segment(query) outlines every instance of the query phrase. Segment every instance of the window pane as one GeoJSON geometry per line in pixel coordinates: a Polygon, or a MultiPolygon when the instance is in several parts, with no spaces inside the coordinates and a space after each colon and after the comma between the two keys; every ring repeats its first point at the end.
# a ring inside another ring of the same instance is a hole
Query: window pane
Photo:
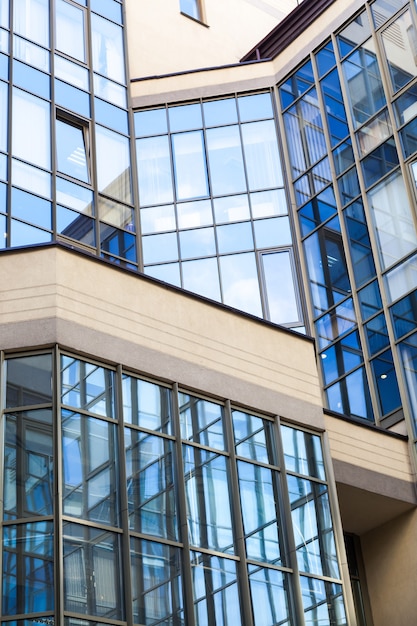
{"type": "Polygon", "coordinates": [[[142,234],[149,234],[173,230],[175,230],[176,225],[174,205],[164,205],[166,206],[154,207],[147,209],[141,209],[140,213],[141,219],[141,230],[142,234]]]}
{"type": "Polygon", "coordinates": [[[174,489],[172,441],[164,438],[150,435],[133,429],[125,428],[125,437],[129,520],[130,528],[134,531],[168,539],[178,540],[178,524],[176,514],[176,505],[174,489]]]}
{"type": "Polygon", "coordinates": [[[172,142],[175,176],[176,194],[178,200],[184,200],[193,198],[206,197],[208,194],[208,187],[202,130],[188,133],[176,134],[172,136],[172,142]]]}
{"type": "Polygon", "coordinates": [[[416,76],[416,66],[414,60],[414,50],[416,34],[415,26],[413,22],[410,9],[404,13],[386,29],[381,34],[383,44],[388,63],[393,92],[396,92],[416,76]]]}
{"type": "Polygon", "coordinates": [[[173,201],[173,194],[171,164],[168,137],[162,136],[160,137],[141,139],[137,140],[136,144],[137,154],[137,169],[139,184],[140,201],[142,206],[157,204],[169,203],[173,201]]]}
{"type": "Polygon", "coordinates": [[[36,356],[20,357],[7,360],[5,373],[6,379],[6,408],[14,407],[48,403],[52,401],[52,359],[50,354],[36,356]]]}
{"type": "Polygon", "coordinates": [[[168,234],[154,235],[143,237],[142,242],[143,259],[145,264],[149,264],[161,262],[175,261],[179,259],[178,250],[177,233],[166,233],[168,234]]]}
{"type": "Polygon", "coordinates": [[[279,624],[284,626],[288,626],[292,622],[290,618],[290,603],[288,595],[289,591],[290,583],[288,574],[275,570],[264,568],[256,568],[252,565],[249,566],[249,578],[253,613],[255,626],[265,626],[271,624],[279,624]]]}
{"type": "Polygon", "coordinates": [[[198,443],[223,450],[225,446],[223,427],[223,410],[222,406],[184,393],[179,393],[180,426],[182,438],[198,443]]]}
{"type": "Polygon", "coordinates": [[[82,9],[79,9],[63,0],[56,0],[56,48],[64,53],[85,63],[84,18],[84,13],[82,9]]]}
{"type": "Polygon", "coordinates": [[[224,124],[232,124],[237,123],[237,115],[236,102],[235,98],[225,98],[227,99],[216,100],[204,102],[203,103],[204,118],[206,127],[223,125],[224,124]]]}
{"type": "Polygon", "coordinates": [[[150,382],[125,375],[123,375],[123,414],[125,422],[136,425],[142,428],[168,433],[171,433],[171,408],[170,391],[169,389],[150,382]]]}
{"type": "Polygon", "coordinates": [[[229,484],[226,458],[198,447],[183,445],[184,476],[186,497],[188,530],[190,544],[222,552],[234,553],[234,545],[230,507],[229,484]]]}
{"type": "Polygon", "coordinates": [[[13,21],[14,31],[18,34],[45,47],[49,47],[49,4],[48,0],[14,0],[13,6],[14,8],[14,17],[13,21]]]}
{"type": "Polygon", "coordinates": [[[61,401],[65,405],[83,409],[95,414],[113,417],[115,413],[114,404],[114,372],[105,368],[67,356],[61,356],[61,401]]]}
{"type": "Polygon", "coordinates": [[[253,460],[274,465],[278,465],[277,452],[274,439],[273,422],[265,419],[236,410],[232,411],[234,437],[237,455],[253,460]]]}
{"type": "Polygon", "coordinates": [[[19,413],[15,415],[7,415],[6,420],[4,466],[4,519],[12,519],[53,514],[53,496],[54,492],[53,473],[52,413],[49,409],[19,413]]]}
{"type": "Polygon", "coordinates": [[[217,301],[221,300],[219,277],[218,262],[216,258],[209,258],[183,262],[182,266],[183,288],[200,295],[217,301]]]}
{"type": "Polygon", "coordinates": [[[266,296],[269,312],[269,319],[275,323],[284,324],[292,324],[300,321],[300,314],[298,308],[298,299],[296,293],[295,277],[293,271],[291,259],[289,251],[282,251],[273,253],[263,254],[261,258],[264,274],[266,292],[266,296]]]}
{"type": "Polygon", "coordinates": [[[238,126],[231,126],[229,127],[211,129],[207,130],[207,143],[208,149],[212,190],[213,195],[219,195],[246,191],[246,187],[243,164],[242,151],[238,126]]]}
{"type": "Polygon", "coordinates": [[[93,68],[94,71],[120,83],[125,84],[124,52],[123,45],[123,31],[121,27],[95,14],[91,14],[93,68]]]}
{"type": "Polygon", "coordinates": [[[118,498],[115,486],[116,481],[117,447],[115,425],[95,418],[86,417],[65,410],[62,414],[63,491],[63,510],[64,514],[90,521],[117,526],[119,522],[119,513],[118,498]]]}
{"type": "Polygon", "coordinates": [[[221,281],[222,282],[224,303],[260,317],[262,316],[258,276],[254,253],[247,253],[220,257],[221,281]]]}
{"type": "Polygon", "coordinates": [[[276,133],[274,121],[269,121],[257,122],[242,125],[242,133],[244,150],[247,170],[249,189],[254,190],[282,186],[283,182],[276,138],[276,133]]]}
{"type": "Polygon", "coordinates": [[[225,253],[238,252],[248,250],[252,250],[254,247],[253,235],[251,221],[220,226],[216,227],[219,253],[225,253]]]}
{"type": "Polygon", "coordinates": [[[123,202],[131,203],[131,181],[130,164],[129,139],[107,129],[96,125],[96,147],[98,190],[123,202]]]}
{"type": "Polygon", "coordinates": [[[13,109],[14,113],[12,127],[12,151],[13,155],[50,170],[50,106],[48,102],[24,92],[14,87],[13,92],[13,109]]]}
{"type": "Polygon", "coordinates": [[[371,361],[371,365],[378,396],[381,414],[385,415],[397,409],[401,408],[401,400],[394,365],[392,351],[388,350],[377,358],[371,361]]]}
{"type": "Polygon", "coordinates": [[[325,480],[324,462],[320,437],[288,426],[281,426],[281,432],[283,443],[284,454],[286,470],[307,476],[310,476],[321,480],[325,480]]]}
{"type": "Polygon", "coordinates": [[[200,9],[199,0],[180,0],[180,8],[182,12],[198,20],[201,20],[201,16],[200,9]]]}
{"type": "Polygon", "coordinates": [[[61,172],[85,182],[89,182],[89,177],[84,132],[86,131],[81,127],[77,127],[57,119],[56,122],[56,138],[57,160],[57,169],[61,172]]]}

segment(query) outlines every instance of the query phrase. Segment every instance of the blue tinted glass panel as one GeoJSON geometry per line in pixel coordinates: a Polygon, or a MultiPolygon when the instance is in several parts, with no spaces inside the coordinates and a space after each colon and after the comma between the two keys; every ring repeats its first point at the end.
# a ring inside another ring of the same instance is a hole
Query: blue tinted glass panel
{"type": "Polygon", "coordinates": [[[14,113],[12,121],[12,154],[17,157],[46,169],[50,169],[51,157],[50,134],[50,104],[42,99],[27,93],[15,87],[13,90],[13,109],[14,113]],[[31,136],[31,141],[26,140],[31,136]]]}
{"type": "Polygon", "coordinates": [[[321,81],[321,86],[328,123],[333,147],[349,134],[349,133],[339,78],[337,68],[321,81]]]}
{"type": "Polygon", "coordinates": [[[62,235],[81,242],[86,245],[95,246],[95,224],[94,219],[67,208],[57,205],[56,226],[58,233],[62,235]]]}
{"type": "Polygon", "coordinates": [[[127,135],[129,131],[128,126],[128,116],[126,111],[119,108],[96,97],[94,101],[96,121],[100,123],[120,132],[127,135]]]}
{"type": "Polygon", "coordinates": [[[276,130],[273,120],[241,125],[241,128],[248,180],[249,189],[252,190],[283,186],[283,181],[276,137],[276,130]]]}
{"type": "Polygon", "coordinates": [[[335,345],[321,353],[321,363],[326,385],[329,384],[363,362],[363,356],[358,333],[355,331],[339,341],[335,345]]]}
{"type": "Polygon", "coordinates": [[[80,114],[85,117],[90,117],[90,99],[89,94],[60,80],[55,79],[55,96],[56,102],[65,108],[80,114]]]}
{"type": "Polygon", "coordinates": [[[142,234],[150,234],[167,231],[171,231],[176,229],[176,225],[174,205],[164,205],[166,206],[155,207],[140,210],[141,222],[141,230],[142,234]]]}
{"type": "Polygon", "coordinates": [[[137,262],[136,251],[136,238],[134,234],[118,229],[106,224],[100,223],[100,231],[101,249],[113,255],[121,257],[133,262],[137,262]]]}
{"type": "Polygon", "coordinates": [[[288,325],[299,322],[301,318],[299,310],[298,296],[291,256],[289,251],[282,251],[264,254],[262,256],[262,267],[263,267],[269,319],[275,323],[288,325]]]}
{"type": "Polygon", "coordinates": [[[365,217],[362,202],[360,201],[354,203],[345,209],[344,214],[349,240],[349,247],[352,260],[355,279],[357,286],[360,286],[372,278],[376,275],[376,271],[365,217]]]}
{"type": "Polygon", "coordinates": [[[220,128],[207,130],[207,143],[209,156],[210,172],[213,195],[220,195],[239,192],[246,191],[246,184],[244,172],[242,150],[239,130],[237,126],[231,126],[220,128]]]}
{"type": "Polygon", "coordinates": [[[136,137],[142,137],[167,133],[167,120],[165,107],[162,109],[154,109],[146,111],[139,111],[134,113],[135,133],[136,137]]]}
{"type": "Polygon", "coordinates": [[[127,108],[127,91],[125,86],[118,84],[112,80],[106,78],[95,73],[94,72],[93,81],[95,95],[122,108],[127,108]]]}
{"type": "Polygon", "coordinates": [[[382,308],[382,302],[380,294],[379,287],[377,281],[374,281],[364,288],[358,291],[358,295],[360,304],[362,317],[363,321],[364,321],[370,317],[382,308]]]}
{"type": "Polygon", "coordinates": [[[48,99],[50,98],[50,76],[19,61],[13,59],[13,83],[35,94],[48,99]]]}
{"type": "Polygon", "coordinates": [[[105,76],[107,78],[123,84],[125,83],[125,64],[123,40],[123,29],[119,26],[93,13],[91,16],[93,67],[94,71],[105,76]]]}
{"type": "Polygon", "coordinates": [[[242,621],[237,582],[236,562],[231,560],[195,552],[191,552],[191,571],[193,587],[194,607],[196,618],[196,624],[210,624],[212,619],[213,624],[225,626],[242,626],[244,622],[242,621]]]}
{"type": "Polygon", "coordinates": [[[51,197],[51,175],[48,173],[35,167],[29,165],[15,159],[12,159],[12,181],[13,185],[26,189],[33,193],[49,198],[51,197]]]}
{"type": "Polygon", "coordinates": [[[229,196],[222,198],[213,199],[213,204],[216,223],[221,223],[241,221],[246,220],[250,218],[248,195],[239,195],[237,196],[229,196]]]}
{"type": "Polygon", "coordinates": [[[353,305],[353,301],[350,297],[340,305],[331,310],[330,312],[316,321],[315,325],[320,349],[325,348],[328,344],[341,337],[345,334],[353,329],[356,325],[356,317],[353,305]]]}
{"type": "Polygon", "coordinates": [[[187,258],[210,256],[214,255],[216,253],[216,249],[214,235],[214,228],[200,228],[200,229],[181,231],[179,234],[181,257],[182,259],[187,258]]]}
{"type": "Polygon", "coordinates": [[[47,232],[20,222],[12,218],[11,227],[11,247],[19,246],[23,246],[39,244],[48,242],[52,240],[52,235],[47,232]]]}
{"type": "Polygon", "coordinates": [[[417,291],[413,291],[413,292],[401,300],[391,307],[391,316],[393,321],[396,339],[400,338],[404,335],[413,330],[417,325],[417,291]]]}
{"type": "Polygon", "coordinates": [[[157,137],[137,140],[136,144],[137,154],[137,169],[139,184],[139,191],[140,201],[142,206],[147,205],[168,203],[173,201],[173,190],[170,152],[168,138],[167,136],[157,137]]]}
{"type": "MultiPolygon", "coordinates": [[[[8,124],[8,87],[6,83],[0,82],[0,106],[2,111],[0,121],[0,150],[7,151],[8,124]]],[[[2,176],[3,180],[5,177],[3,174],[2,176]]]]}
{"type": "Polygon", "coordinates": [[[213,218],[210,200],[202,200],[198,201],[181,203],[177,203],[177,211],[178,227],[181,229],[203,226],[208,226],[213,224],[213,218]]]}
{"type": "Polygon", "coordinates": [[[402,143],[403,151],[405,158],[409,157],[417,151],[417,119],[414,119],[404,127],[400,132],[401,139],[402,143]]]}
{"type": "Polygon", "coordinates": [[[274,623],[287,624],[291,623],[290,612],[290,604],[288,596],[288,590],[290,586],[288,575],[282,572],[265,568],[256,568],[253,566],[248,566],[249,572],[249,580],[255,626],[274,623]]]}
{"type": "MultiPolygon", "coordinates": [[[[144,271],[146,275],[151,276],[162,281],[181,287],[181,280],[179,268],[179,263],[170,263],[168,264],[164,264],[152,266],[145,267],[144,271]]],[[[193,287],[192,291],[197,291],[193,287]]],[[[197,263],[193,261],[192,263],[197,263]]]]}
{"type": "Polygon", "coordinates": [[[360,368],[326,390],[329,409],[342,414],[351,415],[369,420],[373,420],[373,414],[369,392],[369,386],[364,368],[360,368]]]}
{"type": "Polygon", "coordinates": [[[209,258],[183,262],[182,266],[183,288],[200,295],[217,301],[221,301],[218,264],[217,258],[209,258]]]}
{"type": "Polygon", "coordinates": [[[5,79],[3,80],[8,80],[9,74],[9,58],[5,55],[4,54],[0,54],[0,78],[5,79]]]}
{"type": "Polygon", "coordinates": [[[237,115],[236,100],[233,98],[203,102],[204,121],[206,127],[237,123],[237,115]]]}
{"type": "Polygon", "coordinates": [[[304,236],[310,233],[315,228],[332,216],[337,212],[337,207],[333,189],[332,187],[328,187],[328,188],[312,200],[301,209],[298,212],[301,229],[304,236]]]}
{"type": "Polygon", "coordinates": [[[5,215],[0,214],[0,249],[4,249],[6,247],[7,243],[7,219],[5,215]]]}
{"type": "Polygon", "coordinates": [[[250,194],[252,213],[253,218],[261,218],[288,214],[288,209],[285,189],[278,189],[269,191],[254,193],[250,194]]]}
{"type": "Polygon", "coordinates": [[[388,332],[385,319],[385,315],[382,313],[365,325],[368,346],[370,355],[372,356],[389,345],[389,341],[388,332]]]}
{"type": "Polygon", "coordinates": [[[333,150],[333,157],[336,173],[338,176],[343,172],[349,167],[354,164],[354,155],[350,139],[333,150]]]}
{"type": "Polygon", "coordinates": [[[360,14],[346,27],[341,31],[337,37],[340,53],[342,57],[360,43],[370,36],[370,26],[367,14],[365,11],[360,14]]]}
{"type": "Polygon", "coordinates": [[[290,77],[279,89],[283,108],[285,108],[291,104],[296,98],[304,93],[314,82],[314,78],[312,66],[310,61],[309,61],[290,77]]]}
{"type": "Polygon", "coordinates": [[[12,211],[13,217],[17,217],[33,224],[49,229],[51,228],[51,222],[52,216],[51,207],[51,203],[38,197],[14,188],[12,190],[12,211]]]}
{"type": "Polygon", "coordinates": [[[375,383],[378,393],[379,402],[382,415],[386,415],[392,411],[401,407],[401,401],[395,369],[391,350],[388,350],[377,358],[371,361],[371,365],[375,383]]]}
{"type": "Polygon", "coordinates": [[[391,138],[362,160],[362,168],[366,186],[369,187],[397,166],[399,162],[398,155],[395,144],[394,139],[391,138]]]}
{"type": "Polygon", "coordinates": [[[93,191],[59,177],[57,177],[56,181],[57,201],[62,204],[76,210],[77,211],[91,215],[93,214],[93,191]]]}
{"type": "Polygon", "coordinates": [[[0,179],[6,181],[7,179],[7,164],[8,166],[7,160],[7,156],[3,154],[0,153],[0,179]]]}
{"type": "Polygon", "coordinates": [[[327,45],[319,51],[316,55],[316,61],[318,69],[319,75],[321,77],[334,66],[336,62],[334,52],[333,45],[330,40],[327,45]]]}
{"type": "Polygon", "coordinates": [[[340,196],[344,206],[360,194],[360,189],[359,182],[357,174],[356,167],[353,167],[345,174],[338,179],[338,184],[340,196]]]}
{"type": "Polygon", "coordinates": [[[13,36],[13,47],[14,57],[26,63],[46,72],[49,72],[50,64],[50,56],[49,51],[16,35],[13,36]]]}
{"type": "Polygon", "coordinates": [[[221,279],[223,291],[223,299],[224,303],[236,308],[261,317],[262,313],[261,303],[259,289],[259,283],[255,257],[254,253],[246,253],[220,257],[221,279]]]}
{"type": "Polygon", "coordinates": [[[270,93],[265,93],[259,94],[238,97],[238,105],[240,121],[243,122],[265,118],[269,118],[273,117],[273,113],[271,97],[270,93]]]}
{"type": "Polygon", "coordinates": [[[168,112],[170,131],[175,132],[194,129],[195,128],[202,128],[202,121],[201,108],[200,104],[190,104],[188,105],[183,105],[168,108],[168,112]]]}
{"type": "Polygon", "coordinates": [[[91,10],[101,15],[110,19],[115,22],[122,24],[122,7],[119,3],[112,0],[90,0],[91,10]]]}
{"type": "Polygon", "coordinates": [[[64,82],[72,84],[72,85],[85,91],[89,91],[89,73],[87,68],[83,67],[76,63],[64,58],[57,54],[54,55],[54,63],[55,77],[62,79],[64,82]]]}
{"type": "Polygon", "coordinates": [[[280,246],[291,245],[292,239],[288,217],[284,217],[256,220],[254,222],[255,239],[257,248],[267,248],[280,246]]]}
{"type": "Polygon", "coordinates": [[[131,185],[130,156],[130,147],[128,138],[100,126],[96,124],[96,152],[97,174],[98,190],[122,202],[130,203],[132,194],[131,185]]]}
{"type": "Polygon", "coordinates": [[[254,245],[253,240],[252,227],[251,222],[244,222],[242,223],[219,226],[216,228],[219,251],[221,253],[227,253],[253,249],[254,245]]]}
{"type": "Polygon", "coordinates": [[[405,381],[406,381],[408,397],[411,405],[414,422],[414,430],[416,433],[417,419],[417,400],[415,391],[417,387],[417,334],[415,333],[399,344],[399,345],[405,381]]]}
{"type": "Polygon", "coordinates": [[[50,9],[48,0],[14,0],[13,24],[14,30],[17,34],[21,35],[27,39],[45,47],[49,47],[49,13],[50,9]],[[30,16],[30,20],[26,18],[30,16]]]}
{"type": "Polygon", "coordinates": [[[75,58],[84,63],[86,60],[85,29],[84,19],[85,15],[84,11],[67,2],[60,0],[56,0],[56,12],[55,16],[56,22],[56,48],[68,56],[75,58]]]}
{"type": "Polygon", "coordinates": [[[149,264],[161,262],[174,261],[178,259],[178,250],[177,237],[176,233],[166,233],[168,234],[153,235],[147,236],[142,238],[143,258],[145,264],[149,264]]]}
{"type": "Polygon", "coordinates": [[[381,37],[386,55],[393,91],[397,92],[416,76],[416,68],[414,60],[415,48],[415,42],[411,34],[415,32],[414,20],[409,9],[399,17],[381,33],[381,37]],[[398,32],[405,33],[409,33],[408,37],[404,37],[398,38],[398,32]]]}
{"type": "Polygon", "coordinates": [[[415,83],[409,88],[399,97],[393,102],[394,111],[398,126],[401,126],[409,121],[417,115],[417,85],[415,83]]]}
{"type": "Polygon", "coordinates": [[[204,140],[202,131],[197,131],[172,135],[172,145],[175,177],[176,195],[178,200],[205,197],[209,195],[204,145],[204,140]]]}

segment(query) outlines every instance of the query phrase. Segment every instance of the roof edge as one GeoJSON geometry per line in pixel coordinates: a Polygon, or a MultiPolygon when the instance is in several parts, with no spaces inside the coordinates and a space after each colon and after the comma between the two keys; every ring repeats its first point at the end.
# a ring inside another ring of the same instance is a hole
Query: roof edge
{"type": "Polygon", "coordinates": [[[281,52],[295,39],[331,5],[336,1],[334,0],[305,0],[290,13],[263,39],[240,60],[241,63],[251,61],[273,59],[281,52]]]}

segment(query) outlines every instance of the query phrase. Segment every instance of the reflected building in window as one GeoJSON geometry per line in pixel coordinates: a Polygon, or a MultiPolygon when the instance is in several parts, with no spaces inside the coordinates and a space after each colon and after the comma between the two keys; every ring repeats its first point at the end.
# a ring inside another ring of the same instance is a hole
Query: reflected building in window
{"type": "Polygon", "coordinates": [[[417,429],[417,6],[415,0],[267,0],[160,0],[150,3],[127,0],[0,0],[0,258],[3,280],[0,290],[0,626],[408,626],[414,620],[417,527],[415,477],[417,429]]]}

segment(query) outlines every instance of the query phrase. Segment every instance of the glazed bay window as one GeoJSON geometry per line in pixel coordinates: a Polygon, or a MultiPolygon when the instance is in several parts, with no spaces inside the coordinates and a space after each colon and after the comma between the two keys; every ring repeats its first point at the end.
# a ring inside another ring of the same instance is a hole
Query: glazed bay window
{"type": "Polygon", "coordinates": [[[302,326],[301,304],[297,288],[297,267],[292,247],[292,236],[271,97],[271,93],[265,92],[183,104],[135,112],[136,147],[143,257],[145,273],[246,312],[294,328],[302,326]],[[278,281],[272,266],[279,267],[281,273],[278,281]]]}

